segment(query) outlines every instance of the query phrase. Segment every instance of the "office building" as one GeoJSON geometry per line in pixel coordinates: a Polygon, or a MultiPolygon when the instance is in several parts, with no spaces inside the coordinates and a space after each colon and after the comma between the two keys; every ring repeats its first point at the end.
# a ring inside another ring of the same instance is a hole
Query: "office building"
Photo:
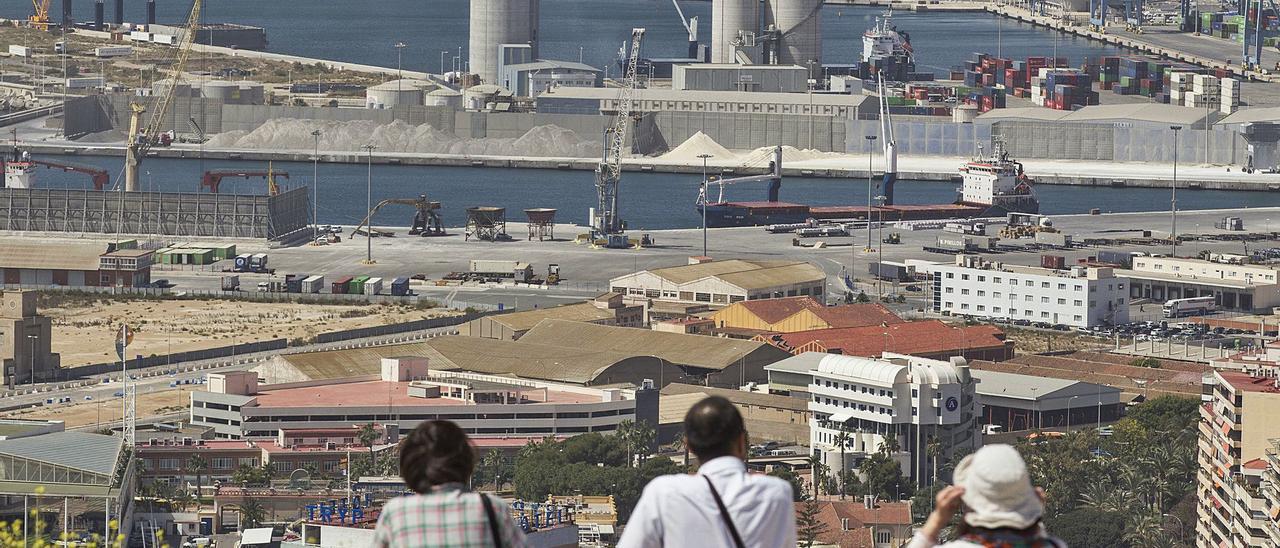
{"type": "Polygon", "coordinates": [[[1076,327],[1122,324],[1129,322],[1127,279],[1115,277],[1111,267],[1075,267],[1065,270],[1018,266],[986,261],[974,255],[958,255],[954,264],[927,264],[917,267],[929,271],[932,279],[932,310],[946,314],[1039,322],[1076,327]]]}
{"type": "Polygon", "coordinates": [[[823,463],[835,470],[840,470],[842,452],[845,468],[854,469],[865,458],[877,452],[889,437],[895,438],[901,450],[891,456],[902,465],[903,474],[922,484],[932,482],[932,464],[924,449],[930,440],[937,440],[943,450],[937,458],[945,462],[958,452],[968,452],[980,447],[976,383],[964,358],[939,361],[886,352],[879,360],[829,354],[816,360],[816,366],[805,371],[789,370],[791,365],[805,366],[805,362],[779,363],[765,368],[771,372],[809,376],[810,446],[813,454],[821,457],[823,463]],[[842,433],[848,438],[842,450],[838,443],[842,433]]]}
{"type": "Polygon", "coordinates": [[[1213,296],[1220,309],[1235,311],[1270,311],[1272,307],[1280,306],[1280,282],[1277,278],[1277,272],[1272,266],[1264,265],[1242,264],[1237,261],[1212,261],[1188,257],[1133,257],[1131,269],[1116,270],[1116,275],[1130,281],[1129,296],[1133,299],[1148,299],[1159,302],[1181,298],[1213,296]]]}
{"type": "Polygon", "coordinates": [[[498,85],[514,92],[517,97],[535,97],[547,91],[560,87],[580,87],[589,88],[601,85],[603,71],[589,65],[575,62],[538,59],[532,62],[500,65],[498,72],[498,85]]]}

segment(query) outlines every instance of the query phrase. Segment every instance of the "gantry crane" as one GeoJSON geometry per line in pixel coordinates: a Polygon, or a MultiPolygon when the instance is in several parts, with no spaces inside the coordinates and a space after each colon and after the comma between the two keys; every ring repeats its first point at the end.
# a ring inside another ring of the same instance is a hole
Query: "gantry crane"
{"type": "Polygon", "coordinates": [[[34,11],[33,15],[29,17],[29,25],[34,29],[47,31],[49,27],[49,12],[51,0],[31,0],[33,5],[34,11]]]}
{"type": "Polygon", "coordinates": [[[126,151],[124,191],[138,191],[138,168],[149,150],[160,138],[160,129],[172,104],[176,88],[184,73],[198,29],[203,0],[193,0],[193,5],[184,29],[178,49],[172,76],[169,80],[163,93],[158,99],[158,107],[151,115],[145,127],[142,126],[141,115],[148,110],[142,103],[130,103],[131,113],[128,144],[126,151]]]}
{"type": "Polygon", "coordinates": [[[367,232],[372,234],[371,220],[376,212],[384,206],[389,205],[407,205],[412,206],[416,209],[409,233],[412,235],[431,236],[446,235],[439,212],[441,208],[441,202],[429,200],[426,195],[421,195],[417,198],[387,199],[376,204],[369,213],[352,231],[351,235],[355,236],[362,228],[368,228],[367,232]]]}
{"type": "Polygon", "coordinates": [[[638,79],[637,68],[644,28],[632,28],[630,51],[625,72],[622,80],[613,123],[605,132],[605,141],[602,153],[602,158],[596,169],[597,206],[594,212],[592,222],[592,238],[606,238],[610,235],[619,234],[625,231],[625,224],[618,216],[618,190],[621,168],[621,159],[628,129],[634,122],[632,118],[632,102],[638,79]]]}

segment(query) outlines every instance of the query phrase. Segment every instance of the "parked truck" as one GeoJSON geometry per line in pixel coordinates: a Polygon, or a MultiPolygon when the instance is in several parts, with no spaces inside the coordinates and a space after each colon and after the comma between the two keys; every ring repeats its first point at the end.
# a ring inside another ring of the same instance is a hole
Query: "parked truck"
{"type": "Polygon", "coordinates": [[[949,222],[944,225],[943,231],[957,234],[978,235],[986,235],[986,225],[982,222],[949,222]]]}
{"type": "Polygon", "coordinates": [[[302,281],[310,276],[306,274],[290,275],[286,275],[285,280],[286,291],[290,293],[302,293],[302,281]]]}
{"type": "Polygon", "coordinates": [[[222,291],[238,291],[240,288],[240,279],[238,275],[221,276],[221,287],[222,291]]]}
{"type": "Polygon", "coordinates": [[[911,270],[904,264],[885,262],[873,262],[868,265],[869,274],[873,277],[885,280],[898,281],[908,281],[912,279],[911,270]]]}
{"type": "Polygon", "coordinates": [[[235,257],[233,263],[233,271],[238,272],[250,272],[250,264],[251,254],[240,254],[235,257]]]}
{"type": "Polygon", "coordinates": [[[1050,232],[1040,231],[1035,234],[1035,243],[1060,248],[1070,247],[1072,244],[1072,236],[1059,232],[1050,232]]]}
{"type": "Polygon", "coordinates": [[[268,255],[264,253],[258,253],[250,256],[248,263],[248,267],[251,272],[260,273],[264,273],[268,272],[268,255]]]}
{"type": "Polygon", "coordinates": [[[473,277],[485,279],[512,279],[517,282],[528,282],[534,278],[532,266],[527,263],[511,260],[470,260],[470,272],[473,277]]]}

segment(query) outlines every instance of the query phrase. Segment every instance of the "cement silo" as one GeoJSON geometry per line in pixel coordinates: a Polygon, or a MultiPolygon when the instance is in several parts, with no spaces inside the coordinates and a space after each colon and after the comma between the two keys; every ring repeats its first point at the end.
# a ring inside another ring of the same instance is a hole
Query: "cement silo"
{"type": "Polygon", "coordinates": [[[760,10],[761,2],[757,0],[712,0],[712,30],[711,63],[736,63],[733,42],[738,39],[740,31],[746,31],[754,35],[758,34],[760,26],[760,10]]]}
{"type": "Polygon", "coordinates": [[[423,88],[403,82],[395,80],[367,88],[366,93],[366,107],[376,109],[392,108],[399,106],[417,106],[423,104],[424,93],[423,88]]]}
{"type": "Polygon", "coordinates": [[[783,65],[794,65],[810,68],[810,77],[821,73],[821,56],[822,46],[820,21],[823,0],[770,0],[765,15],[765,26],[776,31],[780,42],[776,47],[776,63],[783,65]]]}
{"type": "Polygon", "coordinates": [[[469,67],[468,72],[475,74],[485,83],[496,83],[498,66],[501,61],[500,46],[507,44],[528,44],[531,48],[531,59],[520,61],[527,62],[537,57],[537,41],[540,0],[470,0],[469,67]]]}
{"type": "Polygon", "coordinates": [[[440,88],[427,93],[425,100],[426,106],[440,106],[449,107],[457,110],[463,108],[463,94],[457,91],[446,88],[440,88]]]}

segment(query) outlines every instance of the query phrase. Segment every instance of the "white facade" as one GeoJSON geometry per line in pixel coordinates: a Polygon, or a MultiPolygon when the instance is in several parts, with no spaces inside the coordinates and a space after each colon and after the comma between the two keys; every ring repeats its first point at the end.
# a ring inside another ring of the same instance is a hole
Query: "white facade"
{"type": "Polygon", "coordinates": [[[624,295],[629,300],[651,299],[668,302],[705,303],[712,305],[726,305],[742,301],[801,296],[811,296],[820,302],[824,301],[826,276],[822,270],[808,263],[785,261],[756,261],[728,260],[642,271],[614,278],[610,281],[610,291],[624,295]]]}
{"type": "Polygon", "coordinates": [[[843,450],[844,466],[852,470],[864,458],[878,451],[889,434],[895,437],[901,449],[894,457],[902,464],[904,473],[920,482],[931,482],[932,466],[924,449],[930,438],[937,438],[944,449],[939,461],[945,462],[957,450],[972,451],[980,445],[976,407],[975,381],[963,357],[947,362],[885,352],[882,360],[836,355],[825,356],[811,372],[809,409],[812,415],[810,422],[811,450],[837,471],[841,465],[840,432],[844,432],[849,439],[843,450]]]}
{"type": "Polygon", "coordinates": [[[933,277],[933,311],[952,314],[1060,324],[1076,327],[1129,323],[1127,279],[1115,277],[1111,268],[1078,268],[1059,270],[1005,265],[983,261],[977,256],[959,255],[955,264],[934,264],[926,267],[933,277]]]}
{"type": "Polygon", "coordinates": [[[1169,257],[1148,257],[1132,257],[1132,271],[1160,274],[1168,274],[1191,279],[1224,280],[1244,282],[1259,285],[1277,284],[1277,272],[1274,267],[1265,265],[1239,264],[1209,261],[1200,259],[1169,257]]]}

